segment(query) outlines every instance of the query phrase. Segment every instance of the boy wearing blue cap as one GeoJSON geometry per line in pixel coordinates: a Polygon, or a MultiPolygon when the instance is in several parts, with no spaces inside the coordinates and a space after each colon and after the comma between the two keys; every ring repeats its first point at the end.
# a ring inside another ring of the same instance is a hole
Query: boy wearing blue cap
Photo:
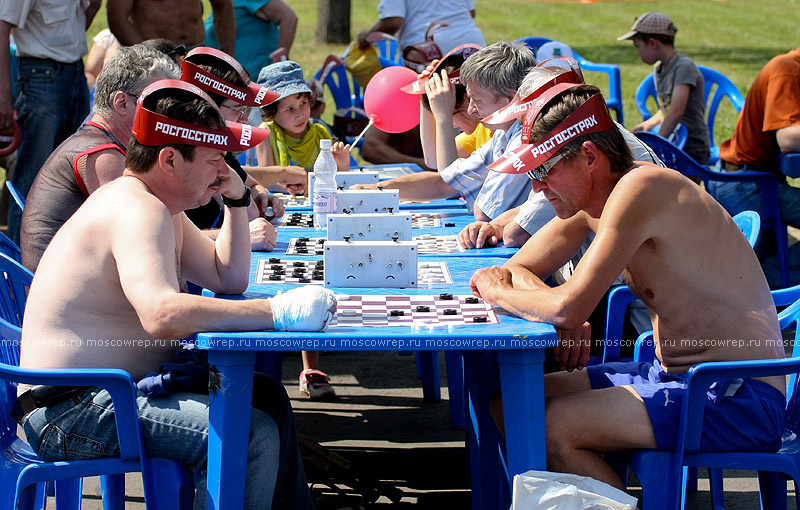
{"type": "MultiPolygon", "coordinates": [[[[261,108],[263,119],[270,130],[269,143],[261,143],[256,150],[260,166],[298,166],[308,169],[312,168],[319,152],[320,140],[333,138],[328,127],[320,120],[311,118],[311,90],[306,83],[300,66],[295,61],[282,61],[261,68],[257,82],[280,95],[278,100],[261,108]]],[[[336,160],[339,171],[349,171],[350,159],[350,148],[342,142],[332,144],[332,152],[336,160]]]]}

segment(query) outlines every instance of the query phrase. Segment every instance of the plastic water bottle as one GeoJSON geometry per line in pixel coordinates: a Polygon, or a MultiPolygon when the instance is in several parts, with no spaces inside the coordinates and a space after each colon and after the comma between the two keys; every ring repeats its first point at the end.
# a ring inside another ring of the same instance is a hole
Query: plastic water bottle
{"type": "Polygon", "coordinates": [[[337,169],[337,164],[331,152],[331,139],[322,139],[320,142],[320,152],[314,164],[314,169],[315,179],[312,198],[314,223],[315,228],[319,229],[323,229],[327,228],[327,220],[328,214],[336,212],[336,189],[337,189],[335,177],[337,169]]]}

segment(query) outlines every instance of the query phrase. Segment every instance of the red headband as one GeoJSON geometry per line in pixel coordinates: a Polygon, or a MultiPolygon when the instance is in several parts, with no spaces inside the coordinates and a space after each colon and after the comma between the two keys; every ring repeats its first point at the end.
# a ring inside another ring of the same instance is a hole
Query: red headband
{"type": "Polygon", "coordinates": [[[533,108],[534,100],[542,95],[545,91],[558,84],[566,83],[577,84],[583,83],[583,79],[573,69],[569,70],[557,75],[523,99],[518,100],[513,102],[482,119],[482,122],[486,124],[501,124],[515,119],[521,116],[533,108]]]}
{"type": "MultiPolygon", "coordinates": [[[[462,63],[471,55],[483,48],[479,44],[468,43],[456,47],[449,52],[439,61],[429,76],[424,77],[402,87],[401,90],[409,94],[416,95],[422,95],[426,93],[425,87],[431,76],[436,73],[446,64],[448,64],[447,59],[452,56],[460,56],[462,59],[462,63]]],[[[454,85],[461,85],[460,74],[460,65],[459,68],[448,74],[449,81],[454,85]]]]}
{"type": "Polygon", "coordinates": [[[226,123],[226,127],[221,129],[212,129],[176,120],[149,110],[144,106],[144,100],[150,94],[161,89],[180,89],[191,93],[205,100],[219,110],[209,96],[196,86],[179,80],[160,80],[146,87],[139,96],[132,134],[140,144],[147,146],[156,146],[172,144],[185,144],[202,146],[231,152],[242,151],[255,146],[268,137],[270,130],[233,122],[226,123]]]}
{"type": "Polygon", "coordinates": [[[280,98],[279,94],[253,82],[239,62],[226,53],[210,47],[196,47],[189,52],[181,64],[182,75],[181,80],[195,85],[204,90],[218,94],[246,106],[264,106],[280,98]],[[247,85],[243,88],[231,84],[217,77],[191,61],[193,55],[208,55],[221,60],[233,68],[247,85]]]}
{"type": "Polygon", "coordinates": [[[558,84],[545,91],[534,103],[525,118],[522,135],[522,146],[508,152],[487,167],[491,170],[502,173],[518,174],[528,172],[540,166],[552,158],[565,146],[579,136],[590,133],[606,131],[615,128],[602,94],[598,93],[588,99],[545,136],[535,142],[530,142],[530,134],[533,124],[543,107],[560,94],[577,86],[573,84],[558,84]]]}

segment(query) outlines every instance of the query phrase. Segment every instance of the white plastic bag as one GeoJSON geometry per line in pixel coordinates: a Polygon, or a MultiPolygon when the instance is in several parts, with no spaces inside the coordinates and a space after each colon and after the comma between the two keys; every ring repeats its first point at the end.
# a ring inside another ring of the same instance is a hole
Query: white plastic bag
{"type": "Polygon", "coordinates": [[[514,477],[512,497],[512,510],[636,510],[638,499],[603,482],[587,477],[571,474],[532,470],[514,477]]]}

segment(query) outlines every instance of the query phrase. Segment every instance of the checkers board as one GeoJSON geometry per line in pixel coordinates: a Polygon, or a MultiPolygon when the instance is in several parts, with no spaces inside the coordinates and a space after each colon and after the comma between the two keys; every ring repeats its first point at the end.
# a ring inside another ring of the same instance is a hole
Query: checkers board
{"type": "MultiPolygon", "coordinates": [[[[323,260],[311,261],[283,260],[279,258],[259,259],[255,280],[255,284],[324,284],[324,264],[323,260]]],[[[418,261],[417,285],[446,284],[452,284],[453,280],[446,262],[438,262],[418,261]]]]}
{"type": "MultiPolygon", "coordinates": [[[[299,194],[293,197],[290,194],[276,193],[274,195],[281,199],[286,209],[311,209],[311,201],[309,197],[299,194]]],[[[400,205],[411,205],[418,204],[421,202],[406,200],[401,200],[400,205]]]]}
{"type": "MultiPolygon", "coordinates": [[[[418,254],[431,255],[439,254],[458,253],[467,251],[458,243],[456,235],[444,236],[423,235],[414,237],[411,239],[418,242],[418,254]]],[[[317,237],[311,238],[307,237],[291,238],[285,254],[290,255],[324,255],[324,248],[325,238],[317,237]]]]}
{"type": "MultiPolygon", "coordinates": [[[[313,219],[313,213],[305,212],[286,212],[278,223],[278,227],[289,227],[314,228],[313,219]]],[[[412,219],[412,228],[430,228],[439,227],[441,224],[439,213],[421,212],[411,213],[412,219]]]]}
{"type": "Polygon", "coordinates": [[[329,327],[349,327],[370,326],[374,327],[407,326],[414,328],[453,327],[477,324],[500,323],[491,306],[475,296],[443,294],[435,295],[343,295],[337,294],[337,311],[329,327]]]}

